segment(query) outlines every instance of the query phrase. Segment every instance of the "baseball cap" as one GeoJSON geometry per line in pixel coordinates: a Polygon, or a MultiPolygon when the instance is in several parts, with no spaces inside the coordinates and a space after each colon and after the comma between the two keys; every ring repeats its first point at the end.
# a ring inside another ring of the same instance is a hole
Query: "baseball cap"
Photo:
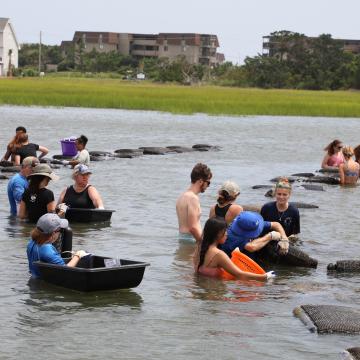
{"type": "Polygon", "coordinates": [[[64,219],[61,219],[57,214],[51,213],[47,213],[40,217],[36,225],[39,230],[43,233],[46,234],[50,234],[59,229],[68,227],[68,220],[64,219]]]}

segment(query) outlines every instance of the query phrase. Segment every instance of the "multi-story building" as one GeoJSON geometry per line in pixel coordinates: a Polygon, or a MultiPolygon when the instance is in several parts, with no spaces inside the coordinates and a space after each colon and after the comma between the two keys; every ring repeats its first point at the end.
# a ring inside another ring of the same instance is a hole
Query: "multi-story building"
{"type": "Polygon", "coordinates": [[[216,52],[219,45],[218,39],[216,35],[188,33],[170,33],[148,34],[119,33],[101,32],[88,32],[76,31],[72,41],[62,41],[61,48],[65,54],[70,46],[81,46],[84,52],[90,52],[94,49],[99,52],[105,52],[116,51],[123,55],[128,55],[139,58],[149,57],[162,58],[167,58],[172,61],[179,56],[184,56],[187,61],[191,64],[202,64],[210,66],[216,65],[224,61],[224,55],[216,52]]]}
{"type": "MultiPolygon", "coordinates": [[[[280,38],[282,37],[269,35],[267,36],[263,36],[263,55],[267,55],[271,57],[280,55],[281,54],[286,56],[286,52],[284,55],[284,49],[289,48],[293,45],[294,41],[292,40],[290,36],[289,40],[285,40],[285,38],[280,38]]],[[[334,39],[342,45],[344,51],[350,52],[354,54],[360,54],[360,40],[342,39],[334,39]]],[[[306,48],[311,48],[311,42],[318,37],[311,37],[303,36],[303,40],[306,48]]],[[[294,35],[292,32],[288,32],[289,35],[294,35]]]]}
{"type": "Polygon", "coordinates": [[[16,37],[14,30],[8,18],[0,18],[0,76],[5,76],[11,73],[11,68],[18,68],[18,51],[20,48],[18,43],[16,37]]]}

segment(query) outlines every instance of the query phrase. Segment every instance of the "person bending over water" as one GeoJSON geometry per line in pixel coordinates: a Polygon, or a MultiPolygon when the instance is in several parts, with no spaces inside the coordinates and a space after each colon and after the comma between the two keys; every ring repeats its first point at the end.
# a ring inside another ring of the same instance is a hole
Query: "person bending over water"
{"type": "Polygon", "coordinates": [[[337,139],[336,139],[331,142],[331,143],[327,145],[324,149],[327,153],[324,157],[321,166],[324,169],[332,169],[337,168],[345,161],[343,155],[341,151],[342,147],[343,146],[341,141],[337,139]]]}
{"type": "Polygon", "coordinates": [[[275,222],[279,222],[282,226],[287,236],[295,235],[300,233],[300,217],[298,209],[292,205],[288,203],[291,193],[291,185],[287,178],[280,178],[275,187],[275,195],[276,201],[267,203],[262,207],[260,213],[265,221],[275,222]]]}
{"type": "Polygon", "coordinates": [[[219,247],[230,257],[233,250],[238,247],[240,251],[256,261],[257,252],[266,246],[270,241],[278,241],[279,253],[284,255],[287,254],[289,246],[289,241],[283,228],[280,223],[264,221],[261,215],[257,213],[249,211],[243,211],[233,221],[228,230],[228,236],[225,242],[219,247]]]}
{"type": "Polygon", "coordinates": [[[240,192],[239,186],[234,182],[230,181],[227,181],[223,183],[218,192],[217,204],[211,207],[209,217],[210,218],[217,216],[218,217],[224,218],[227,224],[230,224],[236,216],[240,214],[244,210],[240,205],[234,204],[235,201],[240,192]]]}
{"type": "Polygon", "coordinates": [[[15,161],[15,156],[17,149],[21,147],[21,144],[19,140],[20,139],[19,134],[23,133],[27,133],[25,127],[21,126],[20,126],[16,128],[16,132],[15,135],[12,140],[8,143],[6,152],[2,158],[1,160],[3,161],[7,161],[10,157],[10,161],[14,163],[15,161]]]}
{"type": "Polygon", "coordinates": [[[82,164],[77,164],[74,168],[72,177],[74,181],[74,185],[68,187],[64,189],[61,193],[58,201],[58,205],[61,209],[61,204],[65,204],[68,207],[73,208],[100,209],[104,209],[103,202],[100,195],[94,186],[89,184],[89,178],[92,173],[87,166],[82,164]]]}
{"type": "Polygon", "coordinates": [[[36,157],[40,159],[45,156],[48,152],[48,150],[46,147],[38,145],[39,144],[29,143],[28,139],[28,135],[25,133],[20,133],[19,136],[19,141],[21,145],[16,151],[15,160],[15,165],[20,165],[22,162],[24,158],[31,156],[36,157]],[[40,151],[41,153],[38,157],[37,155],[37,151],[40,151]]]}
{"type": "Polygon", "coordinates": [[[360,165],[351,158],[354,154],[353,148],[349,146],[345,146],[342,150],[343,155],[345,159],[345,162],[339,166],[340,184],[343,185],[352,184],[356,184],[357,181],[359,177],[359,169],[360,165]]]}
{"type": "Polygon", "coordinates": [[[191,173],[191,186],[177,199],[176,206],[179,228],[179,240],[185,242],[190,242],[192,243],[201,241],[201,227],[200,222],[201,210],[199,198],[198,194],[204,192],[209,187],[212,176],[211,170],[205,164],[199,163],[194,166],[194,167],[191,173]]]}
{"type": "Polygon", "coordinates": [[[30,273],[33,278],[38,278],[40,275],[38,268],[34,262],[36,261],[40,261],[48,263],[62,265],[71,267],[75,267],[83,256],[87,255],[85,251],[80,250],[75,253],[70,261],[66,265],[60,253],[56,249],[53,244],[59,238],[61,230],[68,227],[68,221],[65,219],[60,219],[58,215],[47,213],[39,218],[35,227],[31,232],[31,238],[27,246],[27,255],[30,273]]]}
{"type": "Polygon", "coordinates": [[[59,177],[53,173],[49,165],[45,164],[39,164],[34,167],[32,173],[28,176],[29,180],[29,185],[24,193],[20,203],[19,216],[22,220],[28,218],[29,222],[36,223],[41,216],[49,212],[50,213],[55,211],[55,207],[56,205],[53,192],[46,187],[51,179],[55,181],[59,179],[59,177]]]}
{"type": "Polygon", "coordinates": [[[223,219],[218,217],[214,217],[207,220],[204,227],[201,244],[198,245],[198,249],[194,256],[194,268],[196,272],[202,275],[216,277],[220,277],[223,269],[232,275],[237,279],[246,280],[255,280],[264,281],[271,277],[274,277],[274,273],[271,271],[265,274],[256,274],[240,270],[230,259],[225,252],[219,249],[218,246],[225,243],[227,236],[227,222],[223,219]]]}

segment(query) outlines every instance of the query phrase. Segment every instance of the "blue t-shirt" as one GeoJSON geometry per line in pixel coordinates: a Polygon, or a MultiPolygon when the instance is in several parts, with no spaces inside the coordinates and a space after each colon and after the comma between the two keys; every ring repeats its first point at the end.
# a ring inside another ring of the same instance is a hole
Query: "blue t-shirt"
{"type": "MultiPolygon", "coordinates": [[[[247,236],[235,234],[232,230],[232,227],[230,226],[227,233],[227,238],[224,244],[221,245],[220,248],[222,250],[230,257],[232,252],[235,248],[239,247],[239,250],[251,258],[255,258],[256,257],[255,253],[248,252],[245,248],[246,244],[252,241],[253,239],[247,237],[247,236]]],[[[265,221],[264,222],[264,227],[262,233],[262,234],[258,236],[260,237],[267,233],[271,230],[271,222],[265,221]]]]}
{"type": "Polygon", "coordinates": [[[27,254],[29,265],[29,270],[32,276],[36,278],[40,277],[39,271],[36,265],[33,264],[34,261],[40,261],[53,264],[66,265],[59,253],[52,244],[48,243],[40,245],[36,244],[34,240],[31,238],[27,246],[27,254]]]}
{"type": "Polygon", "coordinates": [[[17,204],[21,203],[22,197],[22,196],[24,192],[28,186],[28,182],[26,178],[22,175],[18,173],[11,178],[8,183],[7,189],[8,197],[10,205],[10,214],[16,216],[17,214],[17,204]]]}
{"type": "Polygon", "coordinates": [[[269,202],[264,205],[261,210],[261,214],[264,220],[274,222],[279,222],[284,229],[287,236],[294,235],[300,233],[300,219],[299,210],[295,206],[290,203],[287,209],[283,212],[279,212],[276,206],[276,202],[269,202]]]}

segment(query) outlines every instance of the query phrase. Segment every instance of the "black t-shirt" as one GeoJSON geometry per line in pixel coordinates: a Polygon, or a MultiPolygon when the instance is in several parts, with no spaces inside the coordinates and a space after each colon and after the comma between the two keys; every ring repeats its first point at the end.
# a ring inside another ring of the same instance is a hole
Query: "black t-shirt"
{"type": "Polygon", "coordinates": [[[37,194],[30,193],[29,189],[26,189],[23,195],[22,200],[25,202],[28,215],[28,220],[33,223],[36,223],[40,217],[48,212],[47,205],[53,201],[54,201],[54,195],[52,191],[45,188],[41,188],[37,194]]]}
{"type": "Polygon", "coordinates": [[[22,163],[23,159],[29,156],[37,157],[37,155],[36,151],[39,150],[39,145],[37,144],[30,143],[26,145],[24,145],[16,151],[16,155],[20,155],[20,163],[22,163]]]}
{"type": "Polygon", "coordinates": [[[79,193],[74,190],[73,186],[69,186],[66,191],[63,200],[64,203],[71,208],[77,208],[94,209],[95,207],[89,195],[88,190],[91,185],[88,185],[85,190],[79,193]]]}
{"type": "Polygon", "coordinates": [[[287,236],[300,233],[300,217],[299,212],[297,208],[291,204],[289,204],[288,209],[283,212],[279,212],[276,206],[276,202],[269,202],[263,206],[261,210],[261,214],[265,221],[275,222],[279,222],[283,227],[287,236]]]}

